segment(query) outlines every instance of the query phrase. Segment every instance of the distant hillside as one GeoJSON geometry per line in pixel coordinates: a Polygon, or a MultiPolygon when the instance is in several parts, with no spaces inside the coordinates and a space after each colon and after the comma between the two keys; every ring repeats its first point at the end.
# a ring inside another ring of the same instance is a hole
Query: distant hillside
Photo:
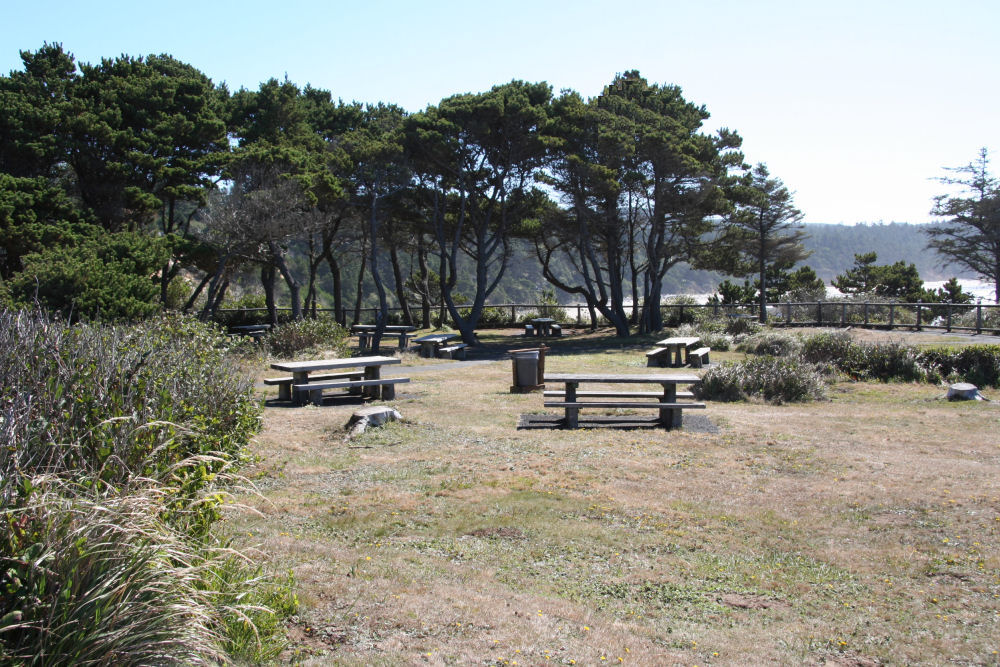
{"type": "MultiPolygon", "coordinates": [[[[890,264],[898,261],[913,262],[924,281],[944,280],[952,277],[975,278],[973,274],[954,265],[943,265],[941,257],[926,248],[927,237],[924,231],[929,226],[904,223],[846,225],[813,223],[804,225],[808,236],[804,246],[813,253],[802,264],[811,266],[820,278],[828,283],[854,265],[854,255],[874,251],[878,254],[878,264],[890,264]]],[[[685,265],[676,267],[668,274],[665,291],[669,293],[705,293],[713,291],[724,276],[705,271],[694,271],[685,265]]]]}
{"type": "Polygon", "coordinates": [[[898,261],[913,262],[924,281],[944,280],[952,277],[971,278],[977,277],[955,266],[945,266],[939,256],[926,248],[927,237],[924,231],[929,226],[905,223],[863,224],[856,225],[808,224],[804,227],[809,235],[805,245],[813,253],[804,263],[812,267],[820,277],[828,282],[854,264],[854,255],[874,251],[878,254],[878,264],[890,264],[898,261]]]}

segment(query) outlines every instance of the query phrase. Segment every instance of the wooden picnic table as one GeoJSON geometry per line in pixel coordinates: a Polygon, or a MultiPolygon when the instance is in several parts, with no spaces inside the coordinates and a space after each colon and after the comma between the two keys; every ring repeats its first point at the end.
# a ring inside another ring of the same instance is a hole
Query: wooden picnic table
{"type": "Polygon", "coordinates": [[[437,351],[449,341],[459,337],[459,334],[449,333],[442,334],[429,334],[413,340],[420,344],[420,356],[423,357],[433,358],[437,356],[437,351]]]}
{"type": "Polygon", "coordinates": [[[551,335],[551,327],[557,321],[552,318],[542,317],[530,319],[530,321],[535,327],[538,336],[542,336],[547,337],[551,335]]]}
{"type": "MultiPolygon", "coordinates": [[[[416,326],[396,325],[388,325],[383,328],[384,335],[392,334],[398,336],[398,348],[402,350],[406,349],[408,341],[411,337],[411,333],[416,330],[416,326]]],[[[370,347],[373,336],[376,330],[376,325],[355,324],[351,326],[351,333],[358,336],[359,340],[359,347],[362,351],[366,350],[370,347]]]]}
{"type": "Polygon", "coordinates": [[[659,410],[659,423],[667,427],[680,427],[682,423],[682,409],[705,408],[705,403],[682,402],[678,399],[692,397],[689,392],[678,393],[677,386],[695,384],[701,379],[695,374],[660,374],[636,375],[575,373],[571,374],[548,374],[544,379],[546,386],[556,382],[565,384],[565,392],[545,391],[545,396],[561,396],[563,400],[543,403],[547,407],[562,407],[565,411],[565,427],[577,428],[580,408],[643,408],[659,410]],[[662,389],[657,392],[642,392],[615,390],[579,391],[579,386],[584,383],[605,384],[659,384],[662,389]],[[639,402],[621,399],[646,399],[639,402]],[[617,400],[580,400],[593,398],[617,400]]]}
{"type": "Polygon", "coordinates": [[[307,398],[318,404],[323,389],[332,388],[342,388],[350,390],[361,389],[363,395],[375,398],[390,398],[395,394],[391,386],[400,382],[408,382],[409,378],[381,378],[380,371],[381,366],[401,363],[399,358],[382,356],[360,357],[272,363],[270,368],[291,373],[291,377],[288,382],[279,384],[279,399],[291,400],[298,405],[306,404],[307,398]],[[361,378],[353,379],[357,372],[340,374],[344,377],[327,376],[318,381],[310,382],[310,373],[336,369],[360,369],[361,378]]]}
{"type": "Polygon", "coordinates": [[[669,349],[667,355],[670,360],[668,365],[676,367],[685,366],[688,362],[687,355],[687,351],[692,348],[697,347],[700,343],[700,338],[696,337],[670,337],[654,343],[659,347],[669,349]]]}

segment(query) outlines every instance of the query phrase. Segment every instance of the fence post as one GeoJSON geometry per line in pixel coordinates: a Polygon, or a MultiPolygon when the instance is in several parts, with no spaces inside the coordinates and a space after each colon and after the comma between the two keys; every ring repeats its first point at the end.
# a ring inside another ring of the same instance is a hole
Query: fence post
{"type": "Polygon", "coordinates": [[[791,308],[791,303],[787,301],[785,305],[786,315],[786,325],[790,326],[792,321],[791,308]]]}
{"type": "Polygon", "coordinates": [[[981,302],[977,303],[976,324],[976,333],[981,335],[982,331],[982,306],[981,302]]]}
{"type": "Polygon", "coordinates": [[[952,305],[950,301],[947,306],[947,329],[946,327],[947,332],[951,332],[952,326],[952,305]]]}
{"type": "Polygon", "coordinates": [[[822,301],[817,301],[817,326],[822,326],[822,301]]]}
{"type": "Polygon", "coordinates": [[[922,311],[919,301],[916,306],[917,313],[916,330],[921,332],[922,326],[922,311]]]}
{"type": "Polygon", "coordinates": [[[891,331],[894,326],[894,310],[895,304],[890,302],[889,307],[889,330],[891,331]]]}
{"type": "Polygon", "coordinates": [[[864,325],[867,327],[869,324],[869,304],[866,300],[863,305],[864,319],[864,325]]]}
{"type": "Polygon", "coordinates": [[[846,326],[847,322],[846,314],[847,304],[846,302],[842,302],[841,315],[841,327],[846,326]]]}

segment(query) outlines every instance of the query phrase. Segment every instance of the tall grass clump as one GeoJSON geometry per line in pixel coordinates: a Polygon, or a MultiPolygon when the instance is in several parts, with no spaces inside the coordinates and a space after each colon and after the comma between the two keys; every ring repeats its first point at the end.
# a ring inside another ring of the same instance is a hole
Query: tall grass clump
{"type": "Polygon", "coordinates": [[[770,356],[758,356],[739,362],[727,362],[711,368],[706,372],[696,390],[699,397],[712,400],[729,401],[760,399],[774,403],[801,402],[826,398],[826,383],[816,368],[795,358],[781,358],[770,356]]]}
{"type": "Polygon", "coordinates": [[[763,331],[746,338],[737,346],[737,350],[745,352],[749,354],[786,357],[799,355],[802,349],[802,343],[799,338],[785,333],[774,331],[763,331]]]}
{"type": "MultiPolygon", "coordinates": [[[[242,377],[226,354],[227,339],[214,328],[185,318],[163,317],[138,326],[68,325],[39,315],[2,311],[0,315],[0,433],[0,591],[0,657],[18,664],[142,664],[219,662],[230,636],[226,605],[212,573],[237,554],[223,547],[211,533],[237,466],[246,458],[246,446],[260,425],[261,406],[249,378],[242,377]]],[[[257,632],[254,644],[263,647],[281,643],[279,635],[257,632]]],[[[252,577],[243,580],[241,598],[249,597],[258,585],[252,577]]]]}
{"type": "Polygon", "coordinates": [[[277,326],[265,336],[266,344],[271,353],[278,357],[288,357],[306,350],[333,350],[337,356],[347,356],[348,338],[348,331],[331,318],[322,316],[314,318],[305,318],[277,326]]]}

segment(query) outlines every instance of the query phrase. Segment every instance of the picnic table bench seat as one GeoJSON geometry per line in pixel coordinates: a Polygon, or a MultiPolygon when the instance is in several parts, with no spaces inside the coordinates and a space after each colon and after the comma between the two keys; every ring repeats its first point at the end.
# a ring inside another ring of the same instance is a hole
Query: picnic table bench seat
{"type": "Polygon", "coordinates": [[[464,343],[455,343],[437,349],[437,354],[439,358],[452,359],[465,359],[468,345],[464,343]]]}
{"type": "Polygon", "coordinates": [[[322,390],[327,389],[335,389],[339,388],[358,389],[377,387],[381,387],[381,396],[383,400],[389,400],[395,397],[394,384],[407,383],[411,380],[407,377],[395,377],[393,378],[382,378],[363,380],[344,380],[317,382],[311,382],[303,384],[296,384],[292,386],[296,391],[308,393],[309,401],[315,405],[322,405],[322,390]]]}
{"type": "Polygon", "coordinates": [[[710,361],[709,359],[710,351],[710,347],[702,347],[694,350],[689,350],[687,354],[689,365],[694,368],[700,368],[709,365],[710,361]]]}
{"type": "MultiPolygon", "coordinates": [[[[285,377],[265,378],[262,383],[269,386],[277,385],[279,389],[278,400],[291,400],[291,386],[297,381],[291,376],[283,376],[285,377]]],[[[361,379],[364,375],[363,371],[353,371],[310,375],[308,379],[308,383],[317,382],[339,380],[356,380],[361,379]]]]}

